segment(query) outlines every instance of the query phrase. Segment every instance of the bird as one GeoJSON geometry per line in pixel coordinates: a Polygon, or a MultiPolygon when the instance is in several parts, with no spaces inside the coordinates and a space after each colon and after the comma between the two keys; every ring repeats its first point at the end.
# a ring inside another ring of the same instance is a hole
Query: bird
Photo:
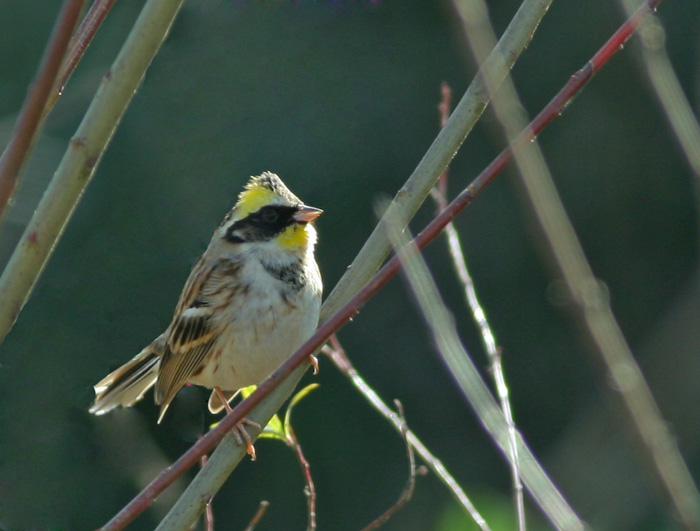
{"type": "MultiPolygon", "coordinates": [[[[171,321],[167,329],[133,358],[94,385],[95,399],[89,409],[90,414],[102,415],[117,407],[128,407],[139,401],[150,388],[154,386],[154,402],[160,406],[158,420],[159,424],[178,391],[189,383],[212,389],[207,408],[213,413],[229,408],[228,403],[241,388],[259,383],[291,356],[314,332],[318,324],[322,294],[322,279],[315,257],[317,234],[312,222],[324,211],[305,204],[287,188],[279,176],[270,171],[250,178],[235,204],[215,231],[207,248],[193,268],[182,290],[171,321]]],[[[234,433],[239,443],[244,439],[251,458],[255,459],[255,451],[249,435],[239,422],[234,433]]]]}

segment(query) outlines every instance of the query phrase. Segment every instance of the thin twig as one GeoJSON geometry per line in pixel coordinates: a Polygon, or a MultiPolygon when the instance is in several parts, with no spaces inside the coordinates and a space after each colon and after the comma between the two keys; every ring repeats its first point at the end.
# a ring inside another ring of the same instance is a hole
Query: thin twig
{"type": "Polygon", "coordinates": [[[88,47],[94,38],[98,29],[104,21],[108,13],[116,2],[116,0],[95,0],[89,9],[77,30],[71,39],[68,52],[63,62],[44,110],[44,115],[48,114],[61,95],[65,86],[88,47]]]}
{"type": "MultiPolygon", "coordinates": [[[[489,102],[489,94],[484,85],[483,76],[486,71],[490,77],[504,78],[513,66],[524,49],[533,37],[552,0],[523,0],[516,13],[491,54],[481,65],[478,73],[457,105],[449,120],[441,130],[409,178],[397,193],[386,214],[400,219],[405,227],[418,210],[446,167],[455,155],[489,102]]],[[[324,303],[325,316],[334,314],[358,291],[359,287],[368,283],[389,254],[390,247],[383,230],[376,227],[348,269],[324,303]]]]}
{"type": "Polygon", "coordinates": [[[84,4],[84,0],[66,0],[58,18],[41,62],[36,80],[31,87],[29,94],[16,123],[14,136],[0,158],[0,222],[2,221],[7,205],[18,184],[21,171],[29,155],[30,150],[39,132],[45,107],[54,85],[61,65],[84,4]]]}
{"type": "MultiPolygon", "coordinates": [[[[350,381],[371,406],[381,414],[398,431],[403,432],[403,426],[392,410],[388,406],[366,382],[352,365],[337,337],[334,333],[329,339],[330,345],[326,345],[322,348],[322,352],[328,355],[335,365],[350,381]]],[[[430,470],[442,481],[458,503],[465,509],[482,531],[489,531],[490,528],[456,480],[443,465],[422,443],[412,431],[408,430],[404,434],[407,440],[427,465],[430,470]]]]}
{"type": "MultiPolygon", "coordinates": [[[[607,293],[595,276],[555,187],[552,177],[537,143],[521,144],[516,143],[514,151],[515,159],[537,219],[547,240],[554,259],[580,312],[585,326],[618,389],[659,481],[672,503],[679,519],[687,529],[700,529],[700,495],[676,442],[663,419],[649,387],[613,314],[607,293]]],[[[493,96],[493,108],[506,133],[508,140],[512,141],[528,121],[511,79],[506,79],[497,86],[486,77],[487,86],[493,96]]],[[[483,58],[496,42],[487,14],[487,8],[483,0],[469,0],[458,4],[470,45],[477,60],[483,58]]]]}
{"type": "Polygon", "coordinates": [[[206,504],[205,515],[205,521],[206,531],[214,531],[214,518],[212,504],[212,499],[206,504]]]}
{"type": "MultiPolygon", "coordinates": [[[[442,81],[441,86],[441,101],[438,106],[438,110],[440,118],[440,128],[443,129],[448,122],[452,109],[452,90],[448,83],[442,81]]],[[[443,200],[438,204],[442,210],[446,207],[447,187],[447,178],[450,167],[446,167],[442,173],[435,187],[431,190],[431,194],[433,189],[437,188],[439,195],[443,200]]]]}
{"type": "MultiPolygon", "coordinates": [[[[405,486],[398,500],[381,515],[364,528],[363,531],[371,531],[379,528],[385,523],[411,499],[415,486],[416,470],[413,449],[407,437],[408,430],[405,418],[403,407],[400,401],[396,399],[394,402],[398,412],[398,420],[401,426],[400,432],[405,441],[407,454],[409,465],[409,477],[405,486]]],[[[393,414],[395,418],[397,415],[393,414]]]]}
{"type": "MultiPolygon", "coordinates": [[[[243,401],[214,428],[167,469],[162,472],[112,519],[103,529],[113,531],[122,529],[151,504],[160,493],[197,462],[200,455],[219,445],[206,467],[197,475],[203,479],[197,486],[192,482],[173,509],[179,505],[188,518],[195,518],[203,508],[196,501],[201,498],[201,490],[211,490],[210,481],[223,485],[221,476],[232,471],[243,456],[236,448],[235,441],[225,444],[221,439],[245,416],[253,417],[252,410],[260,415],[252,419],[261,424],[266,423],[291,393],[306,367],[301,367],[308,357],[322,347],[330,335],[357,314],[365,303],[381,289],[400,269],[400,261],[394,256],[353,296],[349,296],[365,279],[366,268],[346,281],[343,289],[334,291],[325,302],[321,314],[321,324],[312,337],[278,369],[259,385],[255,392],[243,401]],[[210,471],[207,479],[202,478],[218,452],[222,457],[217,465],[225,470],[221,473],[210,471]],[[270,400],[263,400],[270,394],[270,400]]],[[[505,149],[415,239],[415,244],[420,250],[434,239],[455,216],[471,204],[474,200],[513,159],[513,146],[529,142],[564,112],[565,108],[594,75],[619,49],[635,30],[640,22],[661,0],[646,3],[616,31],[583,68],[576,73],[509,147],[505,149]]],[[[529,487],[542,505],[562,519],[562,527],[571,522],[578,522],[578,518],[557,490],[546,478],[540,478],[538,465],[534,461],[521,469],[526,485],[529,474],[536,481],[529,487]]],[[[439,174],[446,168],[449,157],[425,154],[433,162],[429,173],[437,169],[439,174]]],[[[460,109],[463,99],[450,117],[450,123],[465,121],[465,108],[460,109]]],[[[384,256],[378,247],[374,252],[367,251],[363,255],[373,264],[384,256]]],[[[430,150],[445,149],[444,139],[430,150]]],[[[0,336],[4,330],[0,318],[0,336]]],[[[0,278],[0,294],[3,288],[0,278]]]]}
{"type": "MultiPolygon", "coordinates": [[[[212,497],[206,501],[206,508],[204,514],[205,527],[206,531],[213,531],[214,527],[214,520],[212,504],[212,497]]],[[[203,454],[199,460],[200,468],[202,468],[206,465],[207,461],[207,455],[203,454]]],[[[196,521],[191,524],[189,530],[193,531],[196,529],[198,522],[196,521]]]]}
{"type": "Polygon", "coordinates": [[[311,467],[303,452],[302,448],[295,434],[293,427],[290,424],[285,427],[287,432],[286,438],[286,442],[295,453],[302,469],[306,485],[305,489],[305,493],[307,500],[308,520],[307,531],[316,531],[316,494],[315,487],[311,473],[311,467]]]}
{"type": "MultiPolygon", "coordinates": [[[[447,238],[448,247],[456,273],[462,284],[466,299],[474,320],[479,328],[484,346],[491,364],[492,374],[501,407],[508,425],[511,456],[510,462],[514,496],[514,501],[519,531],[525,531],[526,525],[523,486],[520,477],[520,468],[516,440],[516,429],[509,397],[509,392],[503,369],[501,352],[497,345],[495,336],[490,327],[484,310],[479,301],[473,281],[467,267],[465,257],[457,230],[451,221],[445,228],[445,234],[447,238]]],[[[438,205],[438,214],[447,207],[446,193],[448,170],[446,169],[439,182],[439,187],[432,188],[431,195],[438,205]]],[[[441,124],[445,123],[450,112],[449,107],[450,89],[444,82],[442,88],[442,101],[439,107],[441,115],[441,124]]]]}
{"type": "MultiPolygon", "coordinates": [[[[459,339],[455,322],[441,298],[426,264],[413,240],[409,240],[408,229],[401,233],[391,220],[386,220],[386,229],[413,292],[434,338],[438,351],[481,424],[504,455],[510,461],[512,456],[508,425],[503,414],[471,358],[459,339]]],[[[539,489],[534,487],[542,482],[550,484],[548,494],[562,495],[553,487],[546,473],[537,463],[536,457],[529,450],[520,434],[516,432],[518,453],[523,459],[522,472],[528,486],[547,516],[557,528],[576,530],[584,530],[584,525],[566,504],[549,505],[551,501],[538,498],[539,489]],[[537,465],[534,469],[528,470],[533,464],[537,465]]]]}
{"type": "Polygon", "coordinates": [[[13,325],[34,287],[86,187],[95,173],[98,164],[147,69],[166,36],[184,0],[148,0],[112,66],[105,75],[93,100],[70,143],[50,183],[0,278],[0,342],[2,342],[13,325]]]}
{"type": "MultiPolygon", "coordinates": [[[[214,519],[212,503],[214,498],[207,499],[205,513],[204,515],[206,531],[214,531],[214,519]]],[[[200,465],[202,468],[206,465],[207,459],[207,454],[203,454],[200,460],[200,465]]]]}
{"type": "Polygon", "coordinates": [[[269,502],[263,499],[260,503],[258,510],[247,526],[244,531],[253,531],[264,515],[266,511],[269,506],[269,502]]]}

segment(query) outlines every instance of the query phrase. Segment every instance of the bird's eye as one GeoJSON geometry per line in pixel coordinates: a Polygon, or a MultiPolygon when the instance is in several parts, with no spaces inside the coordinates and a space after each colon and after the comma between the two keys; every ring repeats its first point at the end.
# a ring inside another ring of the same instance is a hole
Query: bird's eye
{"type": "Polygon", "coordinates": [[[262,220],[267,223],[274,223],[278,221],[279,215],[277,211],[273,209],[264,209],[261,213],[262,220]]]}

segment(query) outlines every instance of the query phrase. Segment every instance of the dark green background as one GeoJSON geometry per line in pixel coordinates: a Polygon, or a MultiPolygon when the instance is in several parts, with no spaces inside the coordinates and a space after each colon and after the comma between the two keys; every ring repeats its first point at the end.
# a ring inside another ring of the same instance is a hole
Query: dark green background
{"type": "MultiPolygon", "coordinates": [[[[322,208],[318,257],[329,293],[375,224],[373,204],[377,197],[392,195],[415,167],[437,132],[440,82],[448,81],[459,99],[475,71],[457,20],[447,2],[421,0],[320,2],[210,0],[187,2],[148,73],[34,293],[0,351],[0,526],[4,529],[92,529],[105,522],[164,467],[184,452],[212,419],[203,415],[206,392],[192,387],[182,391],[160,427],[150,395],[137,408],[97,418],[87,414],[94,382],[139,351],[166,327],[186,275],[249,175],[275,170],[305,202],[322,208]]],[[[610,289],[613,308],[697,480],[700,476],[698,279],[697,274],[697,205],[691,173],[640,66],[638,43],[632,41],[539,139],[558,187],[593,268],[610,289]]],[[[666,500],[660,495],[605,370],[569,306],[558,297],[558,276],[513,169],[507,170],[457,221],[474,279],[501,346],[518,426],[579,514],[597,529],[672,529],[675,525],[666,500]]],[[[339,335],[357,368],[386,400],[402,399],[409,424],[453,473],[497,530],[511,506],[508,469],[440,362],[403,280],[394,280],[339,335]]],[[[319,376],[304,379],[322,384],[295,410],[295,427],[311,465],[317,489],[319,529],[358,530],[394,502],[406,481],[407,463],[401,439],[373,412],[325,358],[319,376]]],[[[624,20],[617,1],[555,2],[513,73],[529,114],[534,115],[624,20]]],[[[5,261],[143,2],[118,2],[50,118],[0,240],[5,261]]],[[[242,464],[214,501],[217,529],[243,529],[263,498],[272,504],[258,529],[303,529],[307,520],[302,478],[292,453],[278,442],[260,441],[258,462],[242,464]]],[[[5,144],[37,65],[60,2],[1,0],[0,47],[0,136],[5,144]]],[[[663,2],[658,14],[666,27],[669,54],[691,103],[697,107],[700,4],[692,0],[663,2]]],[[[413,500],[384,529],[464,529],[466,520],[435,477],[419,477],[413,500]]],[[[441,239],[426,252],[445,298],[457,318],[465,345],[488,378],[486,359],[441,239]]],[[[453,163],[449,179],[452,196],[467,184],[504,145],[496,123],[488,111],[453,163]]],[[[129,529],[152,529],[177,493],[169,493],[129,529]]],[[[518,7],[516,1],[491,1],[491,15],[500,34],[518,7]]],[[[431,218],[433,206],[423,207],[412,227],[417,231],[431,218]]],[[[547,527],[535,508],[529,508],[531,528],[547,527]]]]}

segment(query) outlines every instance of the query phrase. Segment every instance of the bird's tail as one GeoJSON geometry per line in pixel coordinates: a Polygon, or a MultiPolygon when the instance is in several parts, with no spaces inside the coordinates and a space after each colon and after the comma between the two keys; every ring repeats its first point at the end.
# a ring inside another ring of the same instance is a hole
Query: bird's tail
{"type": "Polygon", "coordinates": [[[157,349],[160,337],[128,362],[108,375],[94,386],[96,398],[88,411],[96,415],[102,415],[117,407],[127,407],[132,405],[143,397],[146,391],[154,385],[157,379],[161,356],[162,352],[157,349]]]}

